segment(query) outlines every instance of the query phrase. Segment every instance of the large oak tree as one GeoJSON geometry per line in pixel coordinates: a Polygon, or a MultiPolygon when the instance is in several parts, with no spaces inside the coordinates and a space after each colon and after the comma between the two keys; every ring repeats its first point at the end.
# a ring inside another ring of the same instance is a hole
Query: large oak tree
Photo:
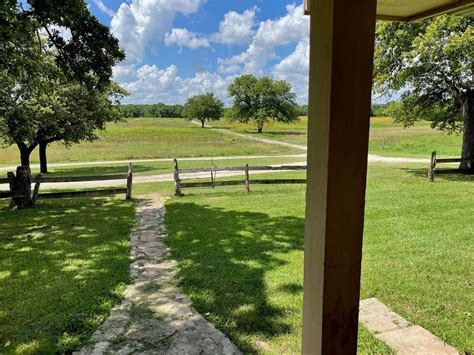
{"type": "Polygon", "coordinates": [[[291,90],[291,85],[284,81],[277,81],[273,80],[268,77],[263,77],[259,79],[249,73],[236,78],[230,85],[228,89],[229,94],[233,99],[233,106],[229,113],[230,117],[241,122],[245,122],[254,121],[257,126],[258,133],[262,133],[264,124],[270,120],[274,120],[280,122],[289,123],[298,119],[298,107],[296,103],[296,96],[291,90]]]}
{"type": "Polygon", "coordinates": [[[462,158],[469,159],[461,164],[462,169],[474,170],[474,38],[473,17],[445,16],[410,24],[382,22],[377,25],[377,31],[375,52],[374,87],[375,92],[387,95],[402,91],[401,100],[391,106],[390,113],[399,121],[410,127],[417,120],[426,119],[432,122],[432,127],[449,132],[463,132],[462,158]]]}

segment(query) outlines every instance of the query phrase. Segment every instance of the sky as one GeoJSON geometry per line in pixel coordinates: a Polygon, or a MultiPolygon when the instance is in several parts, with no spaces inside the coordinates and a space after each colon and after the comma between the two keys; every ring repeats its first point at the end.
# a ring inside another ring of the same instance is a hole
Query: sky
{"type": "Polygon", "coordinates": [[[119,39],[121,47],[125,49],[127,58],[114,68],[114,79],[131,93],[124,103],[153,103],[182,104],[192,95],[212,92],[228,105],[227,87],[236,76],[249,73],[259,76],[269,76],[275,79],[289,81],[300,104],[307,104],[308,67],[309,63],[309,17],[303,14],[302,0],[104,0],[87,0],[91,12],[104,24],[110,27],[113,34],[119,39]]]}

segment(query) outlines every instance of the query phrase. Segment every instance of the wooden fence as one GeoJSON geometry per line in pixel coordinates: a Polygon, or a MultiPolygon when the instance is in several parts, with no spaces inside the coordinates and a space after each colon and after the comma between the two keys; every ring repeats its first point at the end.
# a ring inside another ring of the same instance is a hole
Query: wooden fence
{"type": "Polygon", "coordinates": [[[181,189],[188,188],[211,187],[224,186],[243,185],[246,192],[250,192],[250,185],[259,184],[302,184],[306,183],[306,179],[250,179],[250,171],[291,171],[306,170],[306,166],[300,165],[278,166],[249,166],[248,164],[244,166],[217,168],[219,167],[207,168],[179,169],[178,160],[174,159],[174,174],[175,196],[183,196],[181,189]],[[243,179],[237,180],[230,180],[216,181],[216,172],[243,172],[243,179]],[[201,176],[182,179],[182,174],[198,174],[201,173],[208,173],[211,181],[191,181],[194,180],[201,180],[206,177],[201,176]]]}
{"type": "MultiPolygon", "coordinates": [[[[35,185],[33,190],[32,199],[34,203],[38,199],[53,199],[71,197],[79,197],[102,196],[118,194],[125,194],[127,200],[132,198],[133,170],[133,166],[129,162],[128,173],[124,174],[93,176],[81,176],[55,177],[43,176],[40,174],[36,175],[34,181],[35,185]],[[85,190],[39,193],[40,187],[42,183],[57,183],[80,182],[105,181],[110,181],[113,180],[126,180],[126,187],[120,188],[108,188],[85,190]]],[[[14,191],[12,191],[12,178],[14,177],[13,173],[8,173],[7,178],[0,178],[0,184],[10,184],[10,191],[0,191],[0,198],[9,198],[14,197],[14,191]]]]}
{"type": "MultiPolygon", "coordinates": [[[[437,152],[432,152],[429,171],[428,172],[428,180],[433,182],[436,174],[462,173],[466,170],[457,168],[455,169],[440,169],[442,170],[437,169],[437,164],[448,163],[459,163],[473,160],[472,159],[464,158],[449,158],[437,159],[437,152]]],[[[474,162],[471,163],[474,164],[474,162]]]]}

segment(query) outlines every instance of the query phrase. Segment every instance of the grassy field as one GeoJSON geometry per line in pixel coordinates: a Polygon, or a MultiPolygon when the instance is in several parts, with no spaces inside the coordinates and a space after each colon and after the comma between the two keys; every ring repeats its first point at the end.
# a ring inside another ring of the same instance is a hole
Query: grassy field
{"type": "MultiPolygon", "coordinates": [[[[371,118],[371,125],[369,151],[370,153],[388,156],[410,156],[429,157],[432,151],[437,151],[440,155],[455,156],[460,156],[461,150],[462,137],[458,135],[449,135],[432,129],[428,121],[417,122],[413,127],[405,128],[400,124],[394,123],[392,118],[385,117],[371,118]]],[[[258,136],[280,140],[296,144],[305,145],[307,140],[306,130],[307,122],[307,117],[301,117],[298,122],[291,124],[276,123],[272,122],[264,127],[264,133],[258,136]]],[[[252,135],[257,135],[256,128],[253,124],[244,124],[237,122],[231,122],[222,120],[217,123],[213,123],[213,126],[233,130],[237,132],[252,135]]]]}
{"type": "Polygon", "coordinates": [[[6,201],[0,202],[0,353],[23,353],[27,354],[66,353],[76,349],[109,314],[111,307],[121,299],[125,284],[129,279],[129,255],[128,234],[134,222],[134,203],[112,198],[80,199],[47,200],[32,210],[9,211],[5,209],[6,201]]]}
{"type": "MultiPolygon", "coordinates": [[[[49,162],[69,162],[161,158],[211,156],[252,155],[270,155],[294,153],[302,153],[287,147],[269,145],[262,143],[222,134],[208,129],[203,129],[182,119],[148,118],[138,118],[115,124],[111,124],[101,139],[91,143],[84,143],[74,146],[70,149],[65,149],[62,145],[52,144],[48,151],[49,162]]],[[[0,165],[13,165],[18,163],[19,157],[18,149],[14,146],[6,148],[0,148],[0,165]]],[[[36,149],[32,154],[32,162],[38,162],[38,153],[36,149]]]]}
{"type": "MultiPolygon", "coordinates": [[[[241,188],[196,189],[188,192],[185,198],[174,198],[168,201],[166,221],[170,232],[168,243],[180,266],[181,286],[193,301],[196,308],[227,334],[245,351],[258,351],[272,353],[299,351],[301,319],[304,215],[304,186],[256,186],[250,194],[243,193],[241,188]]],[[[434,184],[426,182],[424,166],[371,165],[369,169],[362,283],[362,298],[376,297],[413,323],[421,325],[461,351],[472,351],[474,347],[473,291],[474,265],[474,225],[467,223],[474,212],[471,195],[473,178],[461,176],[440,177],[434,184]]],[[[364,353],[384,353],[388,350],[362,330],[359,341],[359,352],[364,353]]]]}
{"type": "MultiPolygon", "coordinates": [[[[210,159],[194,161],[178,160],[179,167],[183,169],[189,168],[220,167],[244,166],[245,164],[254,165],[262,165],[283,164],[299,162],[305,163],[307,158],[291,157],[271,157],[269,158],[256,158],[234,159],[224,159],[214,160],[210,159]]],[[[97,175],[120,174],[128,173],[128,163],[121,163],[119,164],[87,165],[81,165],[61,167],[50,166],[48,176],[78,176],[97,175]]],[[[133,171],[136,176],[160,174],[168,174],[173,172],[173,163],[170,158],[169,161],[133,163],[133,171]]],[[[31,170],[33,174],[39,173],[39,168],[36,167],[31,170]]]]}

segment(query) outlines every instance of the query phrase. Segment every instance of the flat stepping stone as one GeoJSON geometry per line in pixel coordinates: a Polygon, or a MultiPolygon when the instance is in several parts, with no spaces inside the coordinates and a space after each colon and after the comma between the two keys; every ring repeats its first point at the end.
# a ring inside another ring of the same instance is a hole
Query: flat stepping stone
{"type": "Polygon", "coordinates": [[[131,256],[130,272],[132,281],[126,288],[123,302],[112,309],[111,314],[92,336],[88,344],[78,353],[83,355],[120,354],[241,354],[237,347],[223,334],[191,307],[192,303],[177,287],[175,278],[177,263],[170,258],[169,250],[165,244],[166,230],[164,223],[165,210],[162,199],[152,197],[139,203],[136,214],[136,225],[130,234],[131,256]]]}
{"type": "Polygon", "coordinates": [[[373,333],[376,337],[384,342],[398,354],[405,355],[409,355],[418,354],[422,355],[453,354],[460,354],[455,348],[447,344],[431,333],[427,330],[418,325],[413,325],[402,317],[390,309],[384,304],[375,298],[369,298],[360,302],[359,321],[373,333]]]}

